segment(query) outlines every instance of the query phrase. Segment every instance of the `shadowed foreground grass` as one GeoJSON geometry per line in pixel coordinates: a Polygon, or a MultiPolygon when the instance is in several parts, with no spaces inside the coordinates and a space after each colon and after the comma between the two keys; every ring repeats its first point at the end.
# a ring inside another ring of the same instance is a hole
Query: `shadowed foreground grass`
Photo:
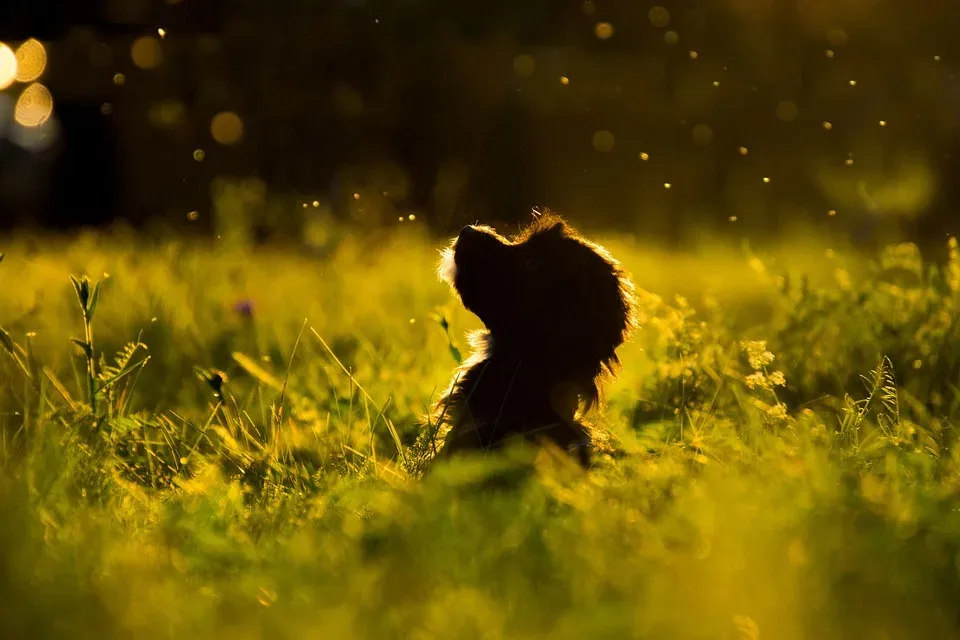
{"type": "Polygon", "coordinates": [[[433,276],[437,246],[410,232],[371,245],[349,240],[328,257],[206,248],[185,244],[145,245],[90,236],[40,244],[8,243],[0,274],[0,619],[4,638],[355,638],[947,638],[960,634],[960,459],[953,425],[960,415],[958,327],[960,256],[941,266],[926,265],[912,246],[892,247],[872,261],[816,250],[760,256],[716,250],[698,257],[665,256],[618,238],[607,243],[641,286],[640,333],[622,350],[623,376],[609,388],[605,409],[590,419],[611,433],[598,469],[586,475],[560,458],[521,451],[498,461],[465,461],[419,476],[432,436],[418,421],[466,348],[463,333],[478,326],[433,276]]]}

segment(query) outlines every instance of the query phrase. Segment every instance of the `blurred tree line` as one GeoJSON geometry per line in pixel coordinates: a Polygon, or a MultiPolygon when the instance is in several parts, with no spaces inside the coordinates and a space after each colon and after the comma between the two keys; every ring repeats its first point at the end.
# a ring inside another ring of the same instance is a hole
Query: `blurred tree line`
{"type": "Polygon", "coordinates": [[[0,152],[0,214],[4,223],[58,225],[123,219],[201,226],[215,204],[210,185],[220,176],[252,179],[291,206],[264,208],[266,218],[287,217],[295,227],[297,204],[321,207],[365,226],[389,225],[411,210],[441,233],[472,221],[517,222],[535,205],[555,208],[574,218],[678,242],[697,234],[786,234],[801,225],[851,233],[864,242],[883,241],[900,233],[941,244],[945,233],[955,232],[957,129],[960,119],[955,28],[960,25],[960,5],[946,0],[716,0],[712,2],[611,0],[323,0],[97,0],[82,10],[77,3],[11,0],[0,10],[1,38],[46,37],[52,60],[46,81],[56,101],[62,141],[44,153],[0,152]],[[243,126],[223,145],[211,123],[227,112],[243,126]],[[25,166],[35,167],[34,197],[8,197],[24,184],[25,166]]]}

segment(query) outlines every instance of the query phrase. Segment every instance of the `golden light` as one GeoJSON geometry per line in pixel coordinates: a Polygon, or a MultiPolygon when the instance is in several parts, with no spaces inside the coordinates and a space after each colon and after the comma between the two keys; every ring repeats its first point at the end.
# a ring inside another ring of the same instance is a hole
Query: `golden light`
{"type": "Polygon", "coordinates": [[[695,60],[697,59],[699,55],[697,51],[695,51],[691,50],[688,55],[691,59],[695,60]]]}
{"type": "Polygon", "coordinates": [[[158,28],[158,35],[159,35],[161,39],[165,38],[167,34],[166,30],[162,28],[158,28]]]}
{"type": "Polygon", "coordinates": [[[768,177],[763,177],[763,182],[769,184],[771,181],[772,180],[768,177]]]}
{"type": "Polygon", "coordinates": [[[615,145],[615,137],[610,131],[602,130],[594,133],[592,141],[593,147],[596,151],[604,153],[612,151],[615,145]]]}
{"type": "Polygon", "coordinates": [[[598,38],[602,40],[606,40],[613,36],[614,30],[613,26],[607,22],[598,22],[595,26],[595,34],[598,38]]]}
{"type": "Polygon", "coordinates": [[[19,97],[16,104],[14,116],[15,121],[22,126],[30,128],[41,126],[49,119],[53,111],[53,99],[49,90],[43,84],[35,83],[28,86],[19,97]]]}
{"type": "Polygon", "coordinates": [[[720,86],[720,82],[719,81],[715,81],[712,83],[714,87],[718,87],[720,86]]]}
{"type": "Polygon", "coordinates": [[[857,81],[855,80],[850,80],[849,83],[851,87],[855,87],[857,85],[857,81]]]}
{"type": "Polygon", "coordinates": [[[160,42],[156,37],[150,36],[144,36],[137,39],[131,47],[131,57],[134,64],[141,69],[149,70],[157,67],[163,62],[163,52],[160,42]]]}
{"type": "Polygon", "coordinates": [[[114,84],[118,86],[123,86],[126,80],[125,75],[121,73],[114,74],[113,80],[114,84]]]}
{"type": "Polygon", "coordinates": [[[234,112],[227,111],[219,113],[211,120],[211,134],[215,141],[223,145],[232,145],[238,143],[242,138],[244,134],[244,125],[242,119],[234,112]]]}
{"type": "Polygon", "coordinates": [[[12,85],[16,79],[17,73],[17,59],[15,53],[6,44],[0,43],[0,90],[5,89],[12,85]]]}
{"type": "Polygon", "coordinates": [[[29,39],[22,44],[16,51],[16,58],[17,68],[15,77],[18,82],[25,83],[33,82],[39,79],[43,74],[47,65],[47,53],[45,48],[42,43],[35,39],[29,39]]]}
{"type": "Polygon", "coordinates": [[[563,75],[560,79],[560,83],[565,86],[569,85],[570,81],[568,77],[564,76],[563,75]]]}
{"type": "Polygon", "coordinates": [[[739,218],[735,215],[732,215],[727,219],[731,222],[736,222],[738,219],[739,218]]]}
{"type": "Polygon", "coordinates": [[[738,151],[740,155],[744,156],[748,155],[749,151],[747,147],[743,146],[738,147],[738,151]]]}
{"type": "Polygon", "coordinates": [[[192,222],[197,221],[199,218],[199,212],[195,211],[190,211],[187,215],[187,219],[192,222]]]}
{"type": "Polygon", "coordinates": [[[825,130],[831,130],[833,126],[831,122],[827,121],[823,121],[822,125],[825,130]]]}
{"type": "Polygon", "coordinates": [[[205,154],[204,150],[200,149],[196,149],[193,153],[193,158],[198,162],[202,162],[205,158],[205,154]]]}
{"type": "Polygon", "coordinates": [[[664,188],[669,190],[670,189],[672,188],[672,184],[668,182],[666,183],[664,183],[664,188]]]}
{"type": "Polygon", "coordinates": [[[649,154],[645,152],[641,152],[638,157],[643,161],[648,161],[649,159],[649,154]]]}
{"type": "Polygon", "coordinates": [[[887,124],[888,123],[884,120],[881,120],[880,119],[879,124],[881,127],[885,127],[887,124]]]}

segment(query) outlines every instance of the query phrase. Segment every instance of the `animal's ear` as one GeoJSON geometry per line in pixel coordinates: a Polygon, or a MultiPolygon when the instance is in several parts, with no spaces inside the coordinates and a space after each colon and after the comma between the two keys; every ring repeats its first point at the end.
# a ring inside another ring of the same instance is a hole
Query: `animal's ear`
{"type": "Polygon", "coordinates": [[[523,242],[535,236],[554,236],[559,237],[571,235],[571,231],[563,218],[546,209],[541,210],[534,210],[534,221],[517,235],[514,239],[515,242],[523,242]]]}
{"type": "Polygon", "coordinates": [[[558,237],[564,236],[568,230],[566,223],[561,219],[556,217],[552,217],[548,219],[542,219],[541,227],[538,231],[537,235],[557,236],[558,237]]]}

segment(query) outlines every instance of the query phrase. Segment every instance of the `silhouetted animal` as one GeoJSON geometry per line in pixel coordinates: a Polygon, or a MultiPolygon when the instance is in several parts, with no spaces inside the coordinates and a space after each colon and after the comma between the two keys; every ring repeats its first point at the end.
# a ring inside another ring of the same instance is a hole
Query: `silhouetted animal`
{"type": "Polygon", "coordinates": [[[633,286],[627,274],[605,249],[584,239],[559,216],[546,211],[516,237],[508,240],[486,226],[466,226],[444,254],[438,272],[452,286],[466,308],[480,317],[486,328],[470,337],[474,352],[460,368],[433,412],[434,424],[449,428],[440,456],[462,451],[495,449],[518,436],[541,442],[546,440],[577,456],[582,465],[588,466],[591,440],[587,428],[576,417],[582,400],[587,410],[598,401],[601,379],[620,365],[616,350],[624,341],[633,325],[633,286]]]}

